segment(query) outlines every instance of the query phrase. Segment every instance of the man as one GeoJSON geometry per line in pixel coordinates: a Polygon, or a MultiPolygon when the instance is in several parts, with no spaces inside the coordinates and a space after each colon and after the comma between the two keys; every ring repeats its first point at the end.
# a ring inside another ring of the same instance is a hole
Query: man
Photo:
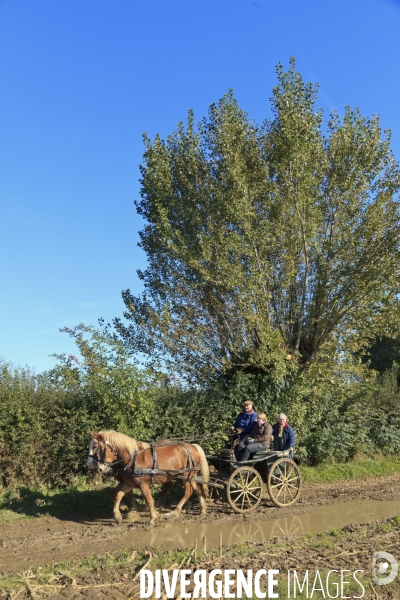
{"type": "Polygon", "coordinates": [[[241,440],[250,433],[253,427],[257,421],[257,413],[253,409],[253,402],[250,400],[246,400],[244,403],[242,412],[237,416],[235,421],[231,428],[232,432],[234,429],[239,435],[240,440],[241,440]]]}
{"type": "Polygon", "coordinates": [[[284,413],[280,413],[278,417],[278,422],[274,425],[272,429],[272,433],[274,438],[274,449],[280,451],[289,450],[290,454],[290,457],[292,457],[294,449],[295,443],[295,434],[293,429],[287,421],[287,417],[284,413]]]}

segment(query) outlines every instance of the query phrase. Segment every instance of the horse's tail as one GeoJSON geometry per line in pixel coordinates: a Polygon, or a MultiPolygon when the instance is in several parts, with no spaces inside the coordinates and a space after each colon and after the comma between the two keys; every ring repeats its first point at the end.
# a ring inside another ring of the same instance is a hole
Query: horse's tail
{"type": "MultiPolygon", "coordinates": [[[[200,467],[202,478],[204,482],[209,482],[209,468],[207,460],[203,449],[197,443],[192,445],[198,450],[200,458],[200,467]]],[[[203,493],[205,497],[208,497],[209,490],[208,485],[202,484],[203,493]]]]}

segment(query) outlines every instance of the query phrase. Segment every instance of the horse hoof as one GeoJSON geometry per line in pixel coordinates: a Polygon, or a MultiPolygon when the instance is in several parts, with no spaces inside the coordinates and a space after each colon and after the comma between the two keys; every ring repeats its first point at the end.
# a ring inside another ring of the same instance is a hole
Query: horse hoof
{"type": "Polygon", "coordinates": [[[163,515],[163,518],[167,520],[172,521],[176,520],[180,517],[179,516],[176,512],[172,511],[172,512],[167,513],[163,515]]]}
{"type": "Polygon", "coordinates": [[[133,511],[131,511],[126,515],[125,519],[127,523],[132,523],[138,521],[140,521],[140,515],[133,511]]]}

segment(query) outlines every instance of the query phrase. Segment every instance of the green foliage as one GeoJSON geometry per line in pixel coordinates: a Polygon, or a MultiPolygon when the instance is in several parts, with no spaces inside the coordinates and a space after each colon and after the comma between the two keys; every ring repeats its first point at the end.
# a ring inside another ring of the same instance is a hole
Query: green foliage
{"type": "Polygon", "coordinates": [[[304,83],[292,60],[288,73],[277,67],[278,85],[272,93],[272,117],[259,127],[240,109],[231,91],[209,109],[209,116],[195,128],[193,115],[190,111],[186,129],[181,122],[167,140],[145,138],[141,198],[136,207],[147,222],[141,234],[141,246],[147,254],[148,268],[139,274],[146,288],[142,296],[135,297],[127,289],[123,294],[129,326],[117,320],[117,326],[131,347],[148,354],[153,362],[164,361],[186,377],[210,383],[233,371],[268,374],[275,383],[290,375],[294,364],[304,366],[330,358],[339,363],[343,354],[361,349],[372,336],[388,333],[398,309],[399,207],[397,198],[400,182],[399,171],[390,149],[390,134],[381,132],[378,117],[365,118],[348,107],[342,120],[334,112],[324,127],[322,112],[315,108],[317,86],[304,83]]]}
{"type": "Polygon", "coordinates": [[[367,350],[367,352],[363,357],[363,361],[368,364],[368,366],[382,374],[387,370],[391,369],[394,362],[400,365],[400,337],[378,337],[367,350]]]}
{"type": "Polygon", "coordinates": [[[294,370],[286,378],[276,381],[270,375],[237,373],[227,382],[220,397],[225,397],[229,405],[239,407],[245,398],[251,398],[255,403],[256,410],[264,410],[272,424],[280,411],[286,412],[296,434],[296,457],[304,463],[315,464],[325,461],[345,461],[361,454],[371,456],[377,453],[398,455],[400,451],[400,421],[399,388],[397,382],[398,368],[394,367],[381,377],[348,361],[336,365],[316,363],[307,370],[299,371],[294,370]]]}
{"type": "Polygon", "coordinates": [[[28,483],[38,481],[52,481],[63,485],[72,477],[81,471],[84,464],[88,443],[87,433],[93,421],[84,399],[77,392],[71,393],[50,384],[45,375],[37,376],[28,369],[15,368],[6,363],[0,363],[0,475],[2,484],[9,484],[15,481],[24,481],[28,483]]]}
{"type": "Polygon", "coordinates": [[[28,369],[15,368],[6,362],[0,363],[0,474],[2,484],[8,485],[15,481],[30,483],[40,481],[66,486],[75,476],[84,472],[89,441],[88,431],[114,429],[140,439],[147,437],[147,425],[154,412],[154,402],[158,387],[145,373],[132,364],[120,341],[114,338],[108,327],[96,328],[80,325],[74,328],[66,330],[76,342],[81,358],[58,356],[59,362],[53,370],[37,376],[28,369]]]}
{"type": "Polygon", "coordinates": [[[48,374],[49,379],[57,386],[71,393],[78,393],[85,398],[91,411],[101,416],[103,429],[114,429],[141,440],[145,434],[147,421],[153,410],[156,389],[154,378],[136,366],[120,339],[115,336],[108,325],[101,323],[99,329],[81,324],[73,328],[65,328],[60,330],[69,334],[74,339],[81,359],[71,355],[55,355],[59,362],[48,374]]]}
{"type": "Polygon", "coordinates": [[[148,433],[148,437],[152,439],[175,438],[185,437],[189,439],[196,439],[208,453],[218,452],[228,439],[229,428],[237,414],[243,408],[240,404],[236,407],[226,390],[217,387],[212,390],[204,390],[167,385],[159,388],[154,413],[148,433]]]}
{"type": "Polygon", "coordinates": [[[267,376],[257,375],[235,376],[229,383],[207,390],[171,385],[165,377],[154,380],[151,388],[148,381],[149,401],[137,405],[134,413],[129,402],[125,408],[118,397],[114,414],[104,408],[102,396],[92,394],[96,386],[88,383],[77,386],[76,382],[68,388],[71,374],[63,362],[49,375],[36,376],[28,370],[16,369],[2,363],[0,379],[0,472],[3,485],[21,482],[32,484],[39,481],[64,486],[76,481],[77,476],[87,473],[85,466],[88,443],[87,431],[114,428],[121,430],[126,423],[125,431],[138,439],[155,440],[176,437],[197,438],[208,452],[217,452],[227,440],[229,426],[242,407],[243,398],[252,397],[257,411],[264,410],[272,423],[281,410],[287,413],[297,436],[296,456],[302,463],[314,464],[323,463],[321,478],[337,478],[338,472],[343,478],[373,475],[383,471],[389,473],[398,468],[394,459],[384,464],[371,460],[357,466],[338,464],[360,455],[373,456],[377,453],[400,455],[399,390],[397,384],[397,368],[386,373],[383,377],[364,383],[343,383],[343,377],[338,375],[330,380],[309,371],[275,385],[267,376]],[[62,370],[64,379],[54,377],[62,370]]]}
{"type": "Polygon", "coordinates": [[[387,370],[378,378],[378,384],[373,391],[373,395],[369,415],[371,431],[371,438],[378,448],[384,452],[400,455],[400,388],[399,390],[400,368],[398,365],[394,364],[391,369],[387,370]]]}
{"type": "MultiPolygon", "coordinates": [[[[117,429],[142,440],[156,440],[175,437],[201,440],[207,452],[217,452],[228,439],[228,431],[245,398],[252,397],[257,411],[264,410],[272,423],[280,411],[287,413],[296,433],[296,457],[304,464],[333,463],[346,461],[361,454],[370,457],[378,453],[400,455],[400,396],[397,365],[379,377],[366,368],[362,378],[358,369],[351,370],[351,363],[345,362],[334,369],[315,364],[307,370],[287,369],[287,376],[277,381],[272,374],[252,373],[232,373],[213,387],[205,388],[185,386],[165,375],[149,375],[132,364],[119,341],[107,331],[81,326],[67,332],[75,338],[81,358],[63,357],[52,371],[39,376],[26,369],[15,368],[4,362],[0,364],[0,475],[3,486],[19,482],[30,484],[40,482],[63,486],[76,482],[78,477],[87,472],[85,467],[89,430],[117,429]]],[[[382,469],[389,473],[392,466],[369,461],[366,468],[332,466],[333,477],[340,471],[345,479],[358,473],[373,474],[382,469]]]]}

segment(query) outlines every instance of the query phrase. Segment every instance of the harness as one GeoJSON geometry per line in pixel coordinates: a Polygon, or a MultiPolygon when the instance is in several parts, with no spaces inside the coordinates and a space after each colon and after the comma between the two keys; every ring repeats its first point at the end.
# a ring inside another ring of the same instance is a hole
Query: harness
{"type": "Polygon", "coordinates": [[[199,471],[201,467],[196,467],[194,461],[190,448],[186,443],[178,441],[177,442],[159,443],[150,444],[153,462],[152,468],[137,468],[137,463],[138,455],[150,448],[147,448],[133,452],[125,466],[122,469],[119,465],[124,459],[118,459],[117,451],[107,442],[104,443],[115,453],[116,459],[111,462],[105,460],[101,460],[100,455],[100,443],[97,449],[97,456],[88,455],[96,460],[97,464],[101,463],[112,469],[115,475],[124,475],[130,477],[138,477],[151,476],[151,480],[150,487],[154,485],[156,476],[161,475],[173,478],[181,478],[189,481],[192,477],[184,476],[184,473],[199,471]],[[161,447],[178,444],[184,447],[186,451],[187,457],[186,467],[182,469],[158,469],[158,462],[157,447],[161,447]]]}

